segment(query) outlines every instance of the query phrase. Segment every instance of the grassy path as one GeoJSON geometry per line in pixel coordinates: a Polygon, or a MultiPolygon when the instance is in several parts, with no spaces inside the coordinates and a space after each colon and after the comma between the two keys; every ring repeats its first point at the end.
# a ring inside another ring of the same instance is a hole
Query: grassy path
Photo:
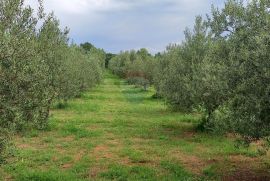
{"type": "Polygon", "coordinates": [[[231,178],[239,171],[249,171],[251,176],[257,175],[257,169],[270,163],[269,159],[261,158],[251,149],[236,149],[233,142],[230,138],[218,137],[194,132],[194,126],[198,120],[198,116],[171,112],[166,107],[162,101],[150,99],[153,91],[146,92],[128,85],[122,81],[108,73],[103,84],[85,94],[79,99],[72,100],[65,109],[53,109],[49,129],[42,132],[32,131],[23,136],[18,136],[15,141],[16,149],[12,149],[14,157],[10,158],[8,164],[0,168],[0,180],[17,180],[22,181],[34,180],[38,181],[87,180],[171,180],[204,180],[211,179],[216,180],[222,172],[226,170],[226,175],[232,174],[231,178]]]}

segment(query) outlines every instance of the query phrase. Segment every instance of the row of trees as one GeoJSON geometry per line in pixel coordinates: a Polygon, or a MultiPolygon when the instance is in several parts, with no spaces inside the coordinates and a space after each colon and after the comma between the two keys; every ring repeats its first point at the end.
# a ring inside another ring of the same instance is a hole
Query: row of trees
{"type": "Polygon", "coordinates": [[[55,100],[64,101],[80,95],[81,92],[92,87],[101,80],[105,56],[104,52],[93,47],[88,50],[73,44],[69,46],[68,33],[67,29],[62,31],[59,26],[59,22],[53,14],[44,14],[42,1],[39,1],[39,10],[36,16],[34,10],[30,7],[24,5],[24,0],[1,0],[0,3],[0,155],[3,150],[9,133],[16,131],[22,131],[29,127],[41,129],[45,128],[48,122],[49,110],[55,100]]]}
{"type": "Polygon", "coordinates": [[[154,59],[155,58],[151,56],[146,49],[142,49],[138,51],[133,50],[122,52],[118,55],[114,57],[110,60],[109,67],[110,70],[115,74],[121,77],[126,79],[130,84],[134,84],[138,86],[141,86],[146,90],[149,85],[153,82],[153,67],[155,63],[154,59]]]}
{"type": "MultiPolygon", "coordinates": [[[[133,66],[136,71],[145,70],[145,74],[150,74],[149,80],[155,86],[157,93],[166,99],[174,109],[185,111],[199,110],[203,113],[204,117],[200,128],[220,132],[234,132],[239,133],[247,138],[258,139],[263,137],[270,136],[270,24],[270,1],[266,0],[254,0],[250,1],[228,0],[222,10],[212,7],[212,14],[207,16],[206,20],[199,16],[196,19],[194,30],[186,29],[185,34],[185,40],[179,45],[170,45],[164,53],[158,55],[149,67],[148,63],[144,62],[139,66],[133,66]]],[[[131,53],[123,53],[111,61],[112,69],[115,73],[122,75],[129,75],[130,68],[126,65],[133,65],[131,59],[131,53]]]]}

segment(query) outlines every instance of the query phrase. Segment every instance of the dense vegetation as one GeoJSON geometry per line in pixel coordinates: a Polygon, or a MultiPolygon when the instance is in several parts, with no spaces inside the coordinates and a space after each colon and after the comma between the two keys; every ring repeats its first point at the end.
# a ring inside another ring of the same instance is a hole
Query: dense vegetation
{"type": "Polygon", "coordinates": [[[43,129],[47,125],[50,107],[56,101],[63,101],[78,96],[84,91],[92,87],[101,80],[105,56],[104,51],[93,48],[86,50],[73,44],[70,45],[68,39],[68,29],[61,30],[59,26],[59,22],[53,14],[46,15],[43,10],[42,2],[41,0],[38,13],[35,17],[33,8],[24,5],[24,0],[1,0],[0,5],[0,93],[0,155],[3,151],[9,134],[15,131],[23,131],[29,128],[43,129]]]}
{"type": "Polygon", "coordinates": [[[39,0],[39,7],[37,12],[30,7],[25,5],[24,0],[0,0],[0,180],[128,180],[247,180],[269,180],[270,161],[269,157],[270,137],[270,0],[254,0],[250,1],[228,0],[223,9],[212,8],[212,13],[205,19],[201,16],[196,17],[194,28],[185,30],[185,40],[180,44],[170,44],[164,52],[152,56],[145,48],[139,50],[124,51],[117,54],[107,53],[88,42],[77,45],[69,42],[69,29],[60,29],[60,23],[53,13],[48,14],[44,13],[43,2],[39,0]],[[207,133],[234,133],[227,136],[207,133]],[[15,147],[8,147],[11,139],[15,147]],[[110,68],[105,73],[105,80],[103,76],[105,68],[110,68]],[[7,155],[8,162],[3,162],[7,155]]]}
{"type": "Polygon", "coordinates": [[[199,110],[203,115],[203,119],[200,125],[200,129],[222,133],[227,132],[239,133],[249,141],[270,136],[270,43],[270,2],[267,0],[254,0],[249,2],[245,2],[236,0],[228,0],[222,10],[212,7],[212,14],[207,16],[206,20],[199,16],[196,18],[194,30],[186,29],[185,34],[185,40],[179,45],[170,45],[165,52],[156,56],[155,59],[149,55],[141,56],[133,51],[122,53],[110,61],[110,68],[116,74],[127,78],[129,82],[144,85],[147,83],[153,83],[157,91],[157,95],[163,96],[174,109],[184,111],[190,111],[199,110]],[[129,80],[137,79],[135,82],[129,80]]]}
{"type": "Polygon", "coordinates": [[[114,57],[110,60],[109,67],[110,70],[115,74],[121,77],[126,79],[130,84],[134,84],[139,86],[143,86],[145,90],[146,90],[149,85],[153,82],[153,74],[154,58],[149,54],[147,50],[143,48],[142,50],[136,51],[135,50],[122,52],[118,55],[114,57]]]}

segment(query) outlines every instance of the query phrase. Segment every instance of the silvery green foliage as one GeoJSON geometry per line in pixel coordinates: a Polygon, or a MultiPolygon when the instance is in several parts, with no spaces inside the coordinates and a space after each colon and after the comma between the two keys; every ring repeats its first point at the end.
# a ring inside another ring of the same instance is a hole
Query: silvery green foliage
{"type": "Polygon", "coordinates": [[[125,78],[130,84],[141,86],[146,90],[149,85],[153,83],[153,72],[155,64],[154,57],[151,56],[146,49],[142,49],[136,52],[134,50],[123,52],[111,59],[109,63],[109,69],[114,73],[121,77],[125,78]]]}
{"type": "Polygon", "coordinates": [[[229,99],[226,104],[228,105],[230,112],[227,122],[232,125],[233,130],[247,136],[258,138],[266,136],[270,134],[270,35],[269,31],[270,27],[270,1],[266,0],[253,0],[246,5],[241,1],[232,0],[227,2],[225,8],[221,10],[217,10],[213,9],[212,17],[209,22],[216,39],[220,39],[225,42],[222,49],[226,50],[226,55],[220,56],[224,61],[224,65],[226,69],[227,84],[230,90],[229,99]]]}
{"type": "Polygon", "coordinates": [[[207,32],[207,28],[206,24],[201,17],[197,17],[195,26],[193,31],[187,29],[185,32],[185,41],[180,45],[170,45],[165,53],[161,56],[160,60],[159,70],[155,71],[157,73],[157,77],[155,80],[157,89],[162,96],[172,105],[174,109],[185,111],[190,111],[193,107],[197,105],[199,101],[201,92],[198,90],[201,79],[201,69],[203,61],[206,56],[209,46],[209,38],[207,32]]]}
{"type": "Polygon", "coordinates": [[[38,39],[36,26],[39,20],[38,18],[33,17],[33,11],[30,7],[23,8],[23,1],[17,0],[13,1],[7,0],[5,1],[1,1],[0,6],[0,45],[0,73],[1,71],[0,82],[1,85],[0,90],[0,123],[1,127],[21,129],[25,122],[34,122],[38,120],[40,110],[38,105],[40,104],[39,100],[40,94],[39,90],[41,90],[38,80],[43,80],[44,76],[42,72],[42,64],[46,65],[42,60],[41,56],[37,52],[37,46],[38,48],[37,39],[38,39]]]}
{"type": "MultiPolygon", "coordinates": [[[[29,7],[24,5],[24,0],[0,0],[0,124],[1,134],[3,130],[20,131],[30,127],[35,127],[39,129],[46,127],[48,119],[50,107],[55,100],[66,100],[80,95],[81,92],[92,87],[97,83],[101,81],[105,56],[105,52],[94,50],[91,52],[85,52],[78,46],[68,44],[68,29],[62,31],[59,27],[59,22],[52,13],[47,15],[43,12],[43,8],[41,0],[38,14],[34,16],[34,10],[29,7]]],[[[6,134],[0,136],[2,141],[6,134]]],[[[0,144],[0,150],[2,150],[2,144],[0,144]]]]}
{"type": "Polygon", "coordinates": [[[128,51],[124,52],[122,52],[118,55],[111,59],[109,63],[109,69],[115,74],[121,77],[125,77],[127,64],[130,62],[130,56],[128,51]]]}
{"type": "Polygon", "coordinates": [[[99,55],[94,52],[86,52],[81,48],[75,45],[73,45],[64,49],[62,54],[66,56],[62,64],[60,72],[62,72],[58,76],[58,82],[57,87],[59,90],[57,94],[57,99],[60,100],[66,101],[71,98],[78,97],[84,91],[94,86],[102,80],[103,68],[104,64],[101,65],[102,60],[104,63],[104,54],[99,55]]]}
{"type": "MultiPolygon", "coordinates": [[[[1,2],[1,19],[0,30],[1,45],[0,49],[1,55],[1,95],[1,110],[4,114],[1,114],[1,125],[8,127],[15,127],[19,129],[25,122],[36,123],[43,120],[47,120],[49,107],[55,98],[64,99],[68,99],[77,96],[83,91],[97,83],[101,80],[102,68],[104,65],[104,58],[100,58],[99,51],[85,52],[80,48],[75,45],[68,46],[67,28],[63,32],[59,27],[59,23],[53,14],[45,16],[43,12],[39,12],[40,16],[36,17],[33,14],[33,10],[29,7],[23,7],[23,0],[6,0],[1,2]],[[21,126],[17,124],[21,122],[21,126]]],[[[41,4],[40,10],[43,9],[41,4]]]]}
{"type": "Polygon", "coordinates": [[[0,3],[0,155],[2,156],[6,145],[8,134],[7,129],[22,124],[21,118],[27,118],[31,116],[28,111],[23,112],[23,109],[31,109],[31,103],[21,97],[28,98],[29,95],[24,90],[29,90],[28,84],[32,82],[34,78],[40,76],[36,74],[31,77],[26,73],[33,70],[32,65],[36,65],[39,60],[38,58],[33,61],[33,57],[35,44],[35,31],[33,31],[37,21],[35,18],[31,19],[32,10],[29,8],[22,9],[22,5],[20,1],[5,1],[1,0],[0,3]]]}
{"type": "Polygon", "coordinates": [[[267,0],[254,0],[250,2],[246,2],[234,0],[228,0],[224,8],[220,10],[213,8],[206,24],[199,16],[197,19],[193,32],[185,31],[186,39],[181,45],[170,46],[167,51],[161,57],[155,72],[155,85],[157,89],[168,101],[175,108],[190,111],[194,108],[202,106],[206,116],[203,125],[206,129],[215,130],[220,128],[239,133],[248,137],[258,138],[266,136],[270,134],[270,48],[270,36],[269,32],[270,26],[270,2],[267,0]]]}

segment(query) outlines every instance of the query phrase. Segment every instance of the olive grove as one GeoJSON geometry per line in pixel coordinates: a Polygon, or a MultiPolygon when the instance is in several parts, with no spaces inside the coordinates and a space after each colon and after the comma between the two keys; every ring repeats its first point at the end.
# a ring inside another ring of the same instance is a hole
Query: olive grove
{"type": "Polygon", "coordinates": [[[48,121],[50,106],[56,101],[63,101],[80,95],[81,92],[92,87],[101,80],[105,55],[103,51],[96,49],[91,52],[86,52],[78,46],[69,44],[68,29],[60,30],[59,22],[53,14],[45,14],[42,1],[39,1],[39,9],[36,16],[35,11],[29,6],[25,5],[24,0],[0,0],[0,154],[3,152],[5,144],[10,134],[15,131],[23,131],[29,128],[33,128],[42,129],[46,127],[48,121]]]}
{"type": "Polygon", "coordinates": [[[117,56],[114,57],[110,60],[109,67],[112,71],[112,72],[121,77],[126,79],[130,84],[134,84],[138,86],[141,86],[146,90],[153,81],[153,73],[154,61],[154,57],[150,55],[146,49],[142,49],[137,51],[133,50],[124,52],[122,52],[117,56]]]}
{"type": "Polygon", "coordinates": [[[204,116],[200,125],[200,129],[218,132],[232,132],[240,134],[244,137],[252,140],[270,136],[270,21],[270,0],[254,0],[250,1],[228,0],[225,4],[225,8],[219,9],[212,6],[212,12],[205,20],[200,16],[196,17],[195,25],[193,30],[188,29],[184,32],[185,36],[185,40],[180,44],[171,44],[164,53],[157,55],[155,59],[149,56],[151,64],[133,61],[133,52],[126,52],[122,53],[110,61],[110,66],[113,72],[121,76],[129,77],[130,72],[143,72],[149,79],[156,89],[158,95],[162,96],[175,110],[188,111],[198,110],[204,116]]]}

